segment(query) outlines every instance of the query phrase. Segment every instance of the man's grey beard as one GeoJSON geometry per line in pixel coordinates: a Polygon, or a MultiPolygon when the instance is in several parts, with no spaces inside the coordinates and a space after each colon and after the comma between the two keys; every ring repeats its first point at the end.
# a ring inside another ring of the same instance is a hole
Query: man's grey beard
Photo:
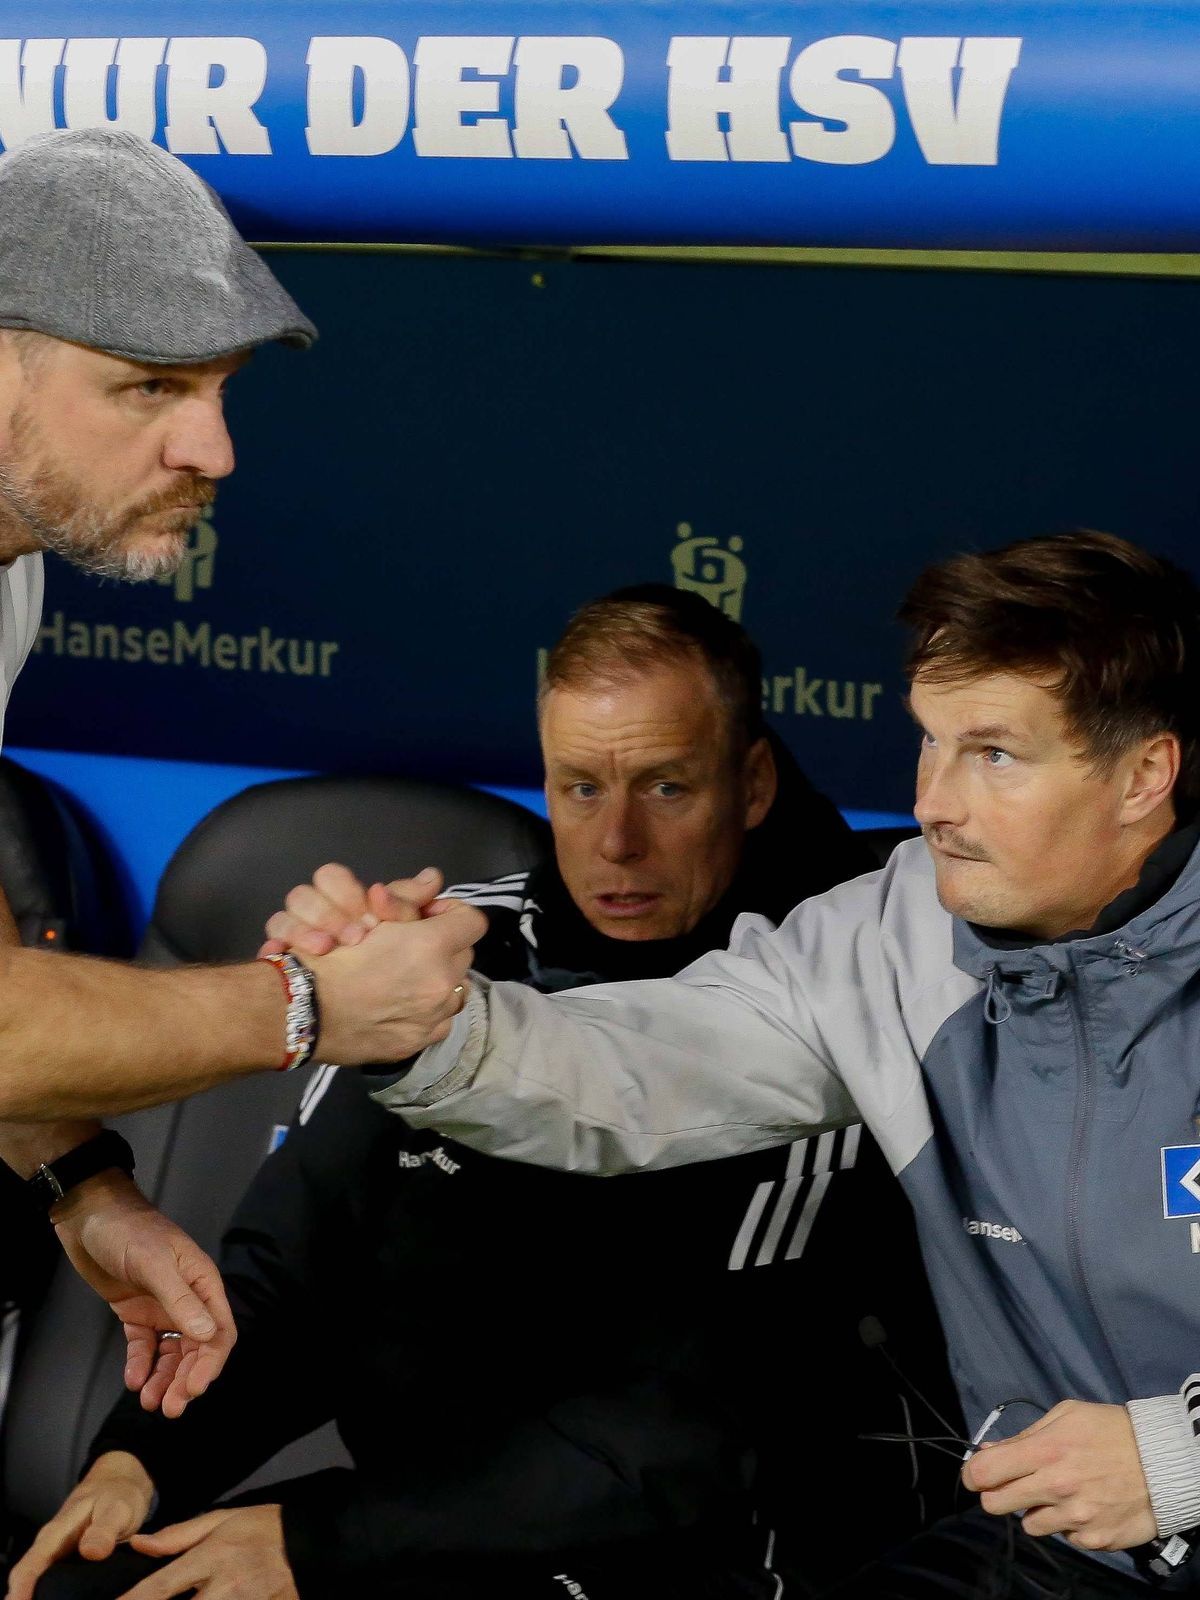
{"type": "MultiPolygon", "coordinates": [[[[133,583],[150,581],[173,573],[179,568],[187,548],[187,528],[180,532],[167,544],[165,537],[156,550],[125,549],[106,541],[107,530],[102,519],[82,512],[71,523],[39,528],[37,534],[44,548],[62,556],[79,569],[94,575],[133,583]]],[[[194,525],[194,517],[187,526],[194,525]]]]}
{"type": "Polygon", "coordinates": [[[55,517],[8,469],[0,465],[0,517],[6,512],[22,521],[42,548],[56,553],[80,569],[97,576],[132,582],[149,581],[176,572],[186,551],[188,533],[199,517],[199,510],[187,512],[187,520],[168,542],[165,533],[156,549],[128,549],[122,545],[128,530],[127,519],[114,520],[87,506],[80,506],[66,516],[55,517]]]}

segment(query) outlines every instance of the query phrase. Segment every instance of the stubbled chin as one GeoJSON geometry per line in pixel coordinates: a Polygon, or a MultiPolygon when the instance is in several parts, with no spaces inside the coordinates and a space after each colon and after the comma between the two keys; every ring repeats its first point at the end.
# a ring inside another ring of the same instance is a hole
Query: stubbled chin
{"type": "Polygon", "coordinates": [[[662,926],[657,919],[603,918],[591,923],[598,931],[608,937],[627,942],[642,942],[665,939],[680,936],[675,929],[662,926]]]}
{"type": "Polygon", "coordinates": [[[129,544],[124,552],[125,576],[131,582],[149,581],[173,574],[178,570],[187,548],[187,530],[179,531],[173,529],[161,533],[139,536],[129,544]]]}
{"type": "Polygon", "coordinates": [[[935,879],[938,898],[943,908],[952,914],[971,920],[978,920],[976,913],[980,899],[978,881],[971,887],[960,869],[965,866],[969,867],[978,864],[945,861],[935,859],[935,879]]]}
{"type": "Polygon", "coordinates": [[[936,874],[936,888],[940,904],[951,915],[985,928],[1008,929],[1018,926],[1020,914],[1007,899],[1000,886],[990,895],[982,883],[968,884],[955,874],[944,874],[940,869],[936,874]]]}

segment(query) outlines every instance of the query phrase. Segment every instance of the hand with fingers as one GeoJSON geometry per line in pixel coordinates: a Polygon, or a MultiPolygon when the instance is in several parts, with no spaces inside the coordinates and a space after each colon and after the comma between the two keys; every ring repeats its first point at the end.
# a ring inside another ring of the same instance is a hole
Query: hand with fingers
{"type": "Polygon", "coordinates": [[[74,1268],[109,1305],[124,1327],[127,1344],[125,1380],[129,1389],[139,1391],[144,1409],[160,1407],[166,1417],[179,1417],[189,1402],[203,1393],[221,1370],[237,1338],[234,1322],[216,1264],[187,1234],[152,1206],[127,1175],[110,1170],[72,1188],[50,1213],[61,1243],[74,1268]]]}
{"type": "Polygon", "coordinates": [[[983,1446],[963,1467],[962,1480],[967,1488],[980,1493],[982,1509],[996,1515],[1019,1514],[1025,1531],[1036,1537],[1062,1533],[1070,1543],[1083,1550],[1119,1550],[1153,1541],[1158,1531],[1132,1425],[1124,1406],[1070,1400],[1059,1404],[1024,1431],[1007,1440],[983,1446]]]}
{"type": "Polygon", "coordinates": [[[33,1600],[37,1583],[51,1566],[75,1554],[97,1562],[111,1557],[116,1544],[136,1533],[148,1515],[155,1487],[138,1459],[124,1452],[110,1452],[98,1458],[55,1515],[42,1527],[26,1554],[14,1565],[9,1576],[6,1600],[33,1600]]]}
{"type": "Polygon", "coordinates": [[[161,1530],[153,1535],[134,1535],[130,1542],[135,1551],[155,1558],[176,1558],[128,1590],[121,1600],[166,1600],[198,1590],[205,1600],[299,1600],[284,1544],[281,1509],[277,1504],[217,1510],[161,1530]]]}
{"type": "Polygon", "coordinates": [[[292,949],[303,956],[321,956],[340,946],[357,946],[378,923],[417,921],[454,903],[436,901],[444,880],[436,868],[426,868],[414,878],[364,885],[344,866],[332,862],[319,868],[310,884],[298,885],[287,894],[284,910],[273,915],[266,924],[267,941],[260,954],[292,949]]]}
{"type": "Polygon", "coordinates": [[[473,946],[488,929],[484,914],[460,901],[436,899],[443,881],[434,868],[414,878],[363,886],[346,868],[331,864],[320,869],[311,884],[296,888],[287,896],[287,909],[269,919],[263,953],[288,948],[298,950],[310,964],[316,981],[321,1020],[317,1056],[348,1065],[403,1060],[447,1037],[455,1016],[465,1005],[473,946]]]}

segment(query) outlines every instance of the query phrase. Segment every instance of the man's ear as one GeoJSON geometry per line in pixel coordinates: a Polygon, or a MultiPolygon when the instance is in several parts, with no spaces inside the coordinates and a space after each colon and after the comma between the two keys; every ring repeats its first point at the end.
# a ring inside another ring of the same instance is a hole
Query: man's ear
{"type": "Polygon", "coordinates": [[[742,768],[746,807],[744,824],[747,831],[758,826],[770,810],[777,795],[778,777],[773,753],[769,740],[764,736],[757,740],[748,751],[742,768]]]}
{"type": "Polygon", "coordinates": [[[1171,798],[1180,771],[1181,759],[1180,739],[1174,733],[1164,732],[1146,740],[1131,753],[1119,820],[1124,827],[1140,823],[1171,798]]]}

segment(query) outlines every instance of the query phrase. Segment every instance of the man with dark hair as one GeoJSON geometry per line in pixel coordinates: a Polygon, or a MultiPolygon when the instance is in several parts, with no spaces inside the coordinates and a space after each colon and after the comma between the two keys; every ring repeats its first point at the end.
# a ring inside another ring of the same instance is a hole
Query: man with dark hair
{"type": "MultiPolygon", "coordinates": [[[[910,703],[921,737],[916,810],[925,839],[900,846],[885,869],[801,904],[776,930],[750,917],[736,924],[731,945],[671,979],[548,997],[479,977],[450,1036],[379,1096],[415,1126],[453,1127],[457,1138],[498,1153],[585,1173],[657,1168],[751,1150],[863,1117],[912,1200],[972,1439],[982,1444],[962,1472],[982,1505],[851,1588],[873,1598],[939,1594],[1133,1596],[1152,1578],[1194,1591],[1200,1503],[1200,1310],[1195,1280],[1200,1243],[1200,1005],[1195,979],[1200,910],[1196,759],[1200,714],[1200,594],[1188,575],[1110,535],[1079,533],[947,561],[919,579],[901,612],[913,631],[910,703]]],[[[868,1486],[852,1522],[874,1514],[868,1486]]]]}
{"type": "MultiPolygon", "coordinates": [[[[927,1367],[920,1261],[905,1225],[893,1228],[887,1260],[856,1274],[842,1260],[862,1227],[897,1198],[877,1149],[854,1128],[725,1161],[605,1185],[489,1159],[444,1137],[413,1131],[367,1099],[357,1076],[327,1068],[313,1083],[296,1125],[241,1205],[221,1257],[241,1335],[222,1383],[177,1425],[143,1416],[126,1400],[93,1443],[91,1469],[14,1574],[13,1600],[24,1600],[54,1559],[78,1548],[93,1564],[62,1566],[39,1584],[38,1599],[119,1593],[155,1559],[170,1559],[130,1600],[163,1600],[193,1585],[218,1600],[234,1567],[253,1594],[459,1600],[480,1594],[625,1600],[774,1599],[781,1587],[765,1512],[773,1499],[801,1524],[789,1561],[811,1581],[829,1554],[812,1534],[860,1471],[894,1491],[896,1522],[878,1518],[859,1546],[916,1526],[918,1509],[906,1454],[854,1435],[904,1426],[904,1410],[883,1357],[862,1347],[857,1323],[870,1314],[927,1367]],[[256,1505],[217,1510],[134,1542],[139,1557],[104,1561],[115,1539],[136,1533],[156,1491],[159,1521],[193,1517],[285,1441],[335,1416],[356,1466],[257,1490],[256,1505]],[[822,1473],[754,1480],[754,1454],[800,1438],[821,1441],[822,1473]],[[820,1377],[804,1404],[784,1404],[780,1377],[799,1359],[820,1377]],[[302,1347],[281,1336],[288,1321],[314,1329],[302,1347]],[[777,1312],[786,1295],[803,1312],[800,1330],[777,1312]],[[448,1396],[438,1373],[461,1375],[448,1396]]],[[[476,966],[543,992],[619,977],[663,977],[726,938],[743,911],[781,919],[797,899],[870,865],[868,853],[762,726],[757,652],[742,630],[698,597],[652,584],[585,606],[550,655],[539,716],[556,858],[530,872],[454,889],[488,916],[476,966]]],[[[368,910],[364,891],[344,869],[325,868],[318,891],[299,891],[279,929],[319,951],[368,910]],[[295,926],[297,912],[323,924],[322,935],[295,926]]]]}

